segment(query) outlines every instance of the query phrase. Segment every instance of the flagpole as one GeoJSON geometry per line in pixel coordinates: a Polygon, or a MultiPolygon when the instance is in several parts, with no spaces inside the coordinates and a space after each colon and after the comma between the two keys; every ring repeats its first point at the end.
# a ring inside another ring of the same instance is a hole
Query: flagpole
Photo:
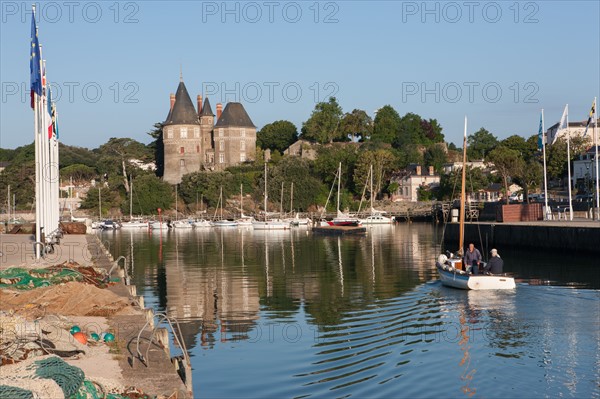
{"type": "Polygon", "coordinates": [[[547,176],[546,153],[546,142],[544,126],[544,111],[542,108],[541,113],[542,142],[543,156],[543,163],[544,185],[545,211],[544,219],[548,221],[551,214],[549,211],[548,204],[547,181],[547,176]]]}
{"type": "Polygon", "coordinates": [[[566,125],[567,133],[567,153],[568,175],[568,185],[569,207],[569,220],[573,220],[572,200],[571,183],[570,149],[570,132],[569,128],[568,107],[567,103],[566,125]]]}
{"type": "Polygon", "coordinates": [[[595,157],[596,174],[595,178],[596,182],[596,212],[597,220],[600,221],[600,196],[599,173],[599,165],[598,142],[598,131],[597,133],[598,121],[597,99],[595,96],[594,101],[594,133],[595,157]]]}

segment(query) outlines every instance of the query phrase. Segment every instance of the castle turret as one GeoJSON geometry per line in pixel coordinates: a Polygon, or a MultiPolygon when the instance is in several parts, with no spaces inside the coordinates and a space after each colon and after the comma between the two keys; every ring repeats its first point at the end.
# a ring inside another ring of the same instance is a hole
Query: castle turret
{"type": "Polygon", "coordinates": [[[201,156],[203,152],[200,130],[200,122],[195,108],[183,81],[181,80],[175,95],[173,104],[173,97],[171,97],[171,107],[167,119],[164,123],[163,131],[164,153],[164,172],[163,179],[172,184],[176,184],[181,182],[181,177],[185,174],[200,170],[201,156]]]}
{"type": "Polygon", "coordinates": [[[226,167],[255,159],[256,143],[256,127],[251,120],[246,111],[241,103],[233,102],[227,104],[218,119],[214,129],[215,168],[222,169],[226,167]]]}

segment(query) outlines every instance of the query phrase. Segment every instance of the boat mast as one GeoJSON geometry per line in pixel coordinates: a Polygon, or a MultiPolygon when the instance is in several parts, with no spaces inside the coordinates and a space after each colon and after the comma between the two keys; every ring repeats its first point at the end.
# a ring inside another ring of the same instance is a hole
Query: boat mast
{"type": "Polygon", "coordinates": [[[240,187],[240,208],[241,216],[239,217],[243,217],[243,185],[241,182],[240,187]]]}
{"type": "Polygon", "coordinates": [[[178,186],[176,183],[175,192],[175,196],[176,214],[176,222],[178,219],[178,186]]]}
{"type": "Polygon", "coordinates": [[[371,215],[373,215],[374,204],[373,193],[373,166],[371,163],[370,168],[370,187],[371,205],[371,215]]]}
{"type": "Polygon", "coordinates": [[[280,217],[283,217],[283,201],[284,187],[284,183],[282,180],[281,186],[281,190],[280,207],[280,217]]]}
{"type": "Polygon", "coordinates": [[[340,196],[341,178],[341,162],[339,163],[338,172],[338,187],[337,194],[337,212],[339,216],[340,210],[340,196]]]}
{"type": "Polygon", "coordinates": [[[267,202],[268,198],[267,189],[267,164],[265,160],[264,169],[264,181],[265,185],[264,190],[264,204],[265,218],[265,222],[267,219],[267,202]]]}
{"type": "Polygon", "coordinates": [[[459,247],[458,251],[459,255],[463,256],[464,240],[464,233],[465,213],[466,191],[466,174],[467,152],[467,117],[465,116],[464,130],[463,149],[463,164],[462,168],[461,191],[460,214],[459,241],[459,247]]]}
{"type": "Polygon", "coordinates": [[[132,197],[133,183],[131,175],[130,176],[130,189],[129,193],[130,199],[130,222],[132,219],[132,197]]]}
{"type": "Polygon", "coordinates": [[[294,213],[293,212],[293,192],[294,184],[295,183],[291,182],[290,200],[290,214],[294,213]]]}

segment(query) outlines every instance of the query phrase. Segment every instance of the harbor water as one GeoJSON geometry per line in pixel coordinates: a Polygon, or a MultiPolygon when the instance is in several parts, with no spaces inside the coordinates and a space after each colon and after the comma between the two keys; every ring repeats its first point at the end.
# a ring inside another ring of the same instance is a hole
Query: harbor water
{"type": "Polygon", "coordinates": [[[518,282],[516,290],[467,292],[441,286],[433,263],[440,251],[441,229],[429,224],[406,224],[369,228],[365,237],[321,237],[301,228],[284,231],[256,231],[238,228],[213,228],[172,231],[107,231],[97,233],[114,256],[128,256],[133,282],[147,305],[178,320],[192,361],[194,393],[199,398],[361,397],[378,398],[451,397],[573,397],[600,398],[600,270],[594,257],[498,248],[507,272],[513,272],[518,282]]]}

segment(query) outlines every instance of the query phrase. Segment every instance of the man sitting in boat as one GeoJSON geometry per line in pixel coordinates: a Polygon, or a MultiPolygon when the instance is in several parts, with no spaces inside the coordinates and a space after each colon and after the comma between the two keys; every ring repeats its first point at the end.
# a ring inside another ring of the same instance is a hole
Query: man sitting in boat
{"type": "Polygon", "coordinates": [[[497,249],[492,249],[491,252],[491,257],[488,263],[485,268],[485,271],[491,274],[495,275],[499,275],[503,273],[503,261],[499,255],[497,251],[497,249]]]}
{"type": "Polygon", "coordinates": [[[478,249],[476,249],[473,243],[470,243],[467,251],[464,256],[464,264],[467,271],[474,275],[479,275],[479,266],[482,258],[481,254],[478,249]]]}

